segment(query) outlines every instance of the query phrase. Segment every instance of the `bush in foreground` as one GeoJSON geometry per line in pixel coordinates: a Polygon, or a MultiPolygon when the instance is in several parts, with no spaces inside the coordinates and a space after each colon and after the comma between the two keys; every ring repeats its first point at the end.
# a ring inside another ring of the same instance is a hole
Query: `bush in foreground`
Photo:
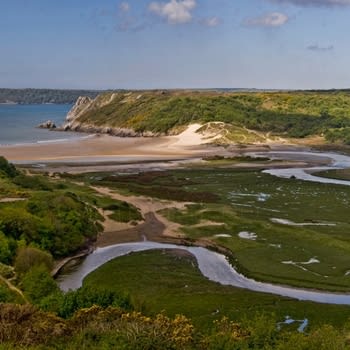
{"type": "Polygon", "coordinates": [[[240,324],[233,322],[226,318],[214,322],[212,329],[206,334],[199,332],[193,325],[189,319],[181,315],[170,318],[163,314],[148,317],[137,312],[128,312],[119,308],[111,307],[104,308],[97,306],[79,310],[68,321],[60,318],[51,313],[42,311],[30,305],[0,304],[0,345],[0,349],[18,349],[19,347],[35,349],[83,349],[178,350],[194,349],[203,350],[243,350],[247,349],[284,350],[343,350],[350,349],[347,330],[339,329],[326,325],[314,330],[307,334],[284,330],[278,331],[270,315],[258,315],[254,318],[240,324]]]}

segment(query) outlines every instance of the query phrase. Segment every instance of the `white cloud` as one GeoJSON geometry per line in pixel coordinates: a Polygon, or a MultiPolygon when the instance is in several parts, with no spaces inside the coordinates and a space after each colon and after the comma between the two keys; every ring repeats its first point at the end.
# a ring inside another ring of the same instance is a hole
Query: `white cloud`
{"type": "Polygon", "coordinates": [[[338,6],[349,6],[350,4],[350,0],[270,0],[270,2],[279,3],[287,3],[292,4],[298,6],[310,7],[311,6],[325,6],[329,7],[338,6]]]}
{"type": "Polygon", "coordinates": [[[191,12],[196,6],[196,0],[171,0],[168,2],[154,2],[150,3],[149,7],[149,11],[157,15],[166,19],[168,23],[173,24],[180,24],[187,23],[191,22],[193,17],[191,12]]]}
{"type": "Polygon", "coordinates": [[[273,12],[257,17],[253,18],[249,18],[244,21],[244,24],[250,26],[272,27],[279,27],[287,23],[289,19],[289,17],[285,14],[277,12],[273,12]]]}
{"type": "Polygon", "coordinates": [[[129,12],[130,8],[130,6],[128,2],[123,2],[121,3],[120,3],[119,7],[120,11],[125,12],[129,12]]]}
{"type": "Polygon", "coordinates": [[[221,21],[219,17],[214,16],[214,17],[205,18],[200,20],[199,23],[205,26],[210,27],[215,27],[219,25],[220,25],[221,21]]]}

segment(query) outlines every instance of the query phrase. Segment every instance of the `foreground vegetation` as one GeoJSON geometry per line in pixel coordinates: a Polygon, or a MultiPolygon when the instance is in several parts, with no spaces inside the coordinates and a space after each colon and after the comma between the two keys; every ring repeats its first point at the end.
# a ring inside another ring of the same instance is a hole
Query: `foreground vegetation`
{"type": "Polygon", "coordinates": [[[196,122],[204,124],[210,122],[226,123],[223,133],[227,142],[231,141],[252,142],[264,139],[260,134],[248,133],[246,129],[255,130],[266,134],[265,139],[275,135],[297,138],[301,138],[313,135],[321,135],[331,142],[350,143],[350,96],[349,91],[307,92],[261,92],[251,93],[247,92],[173,91],[137,91],[135,92],[105,93],[98,96],[92,104],[77,118],[75,128],[84,130],[84,126],[112,132],[112,128],[121,128],[130,129],[140,134],[148,133],[159,134],[165,134],[177,132],[189,124],[196,122]]]}
{"type": "Polygon", "coordinates": [[[241,323],[236,323],[224,317],[214,322],[210,331],[204,333],[195,328],[189,319],[183,316],[179,315],[174,318],[169,318],[163,314],[159,314],[154,317],[148,317],[136,312],[126,312],[119,308],[108,307],[106,309],[96,306],[78,311],[71,319],[65,320],[30,306],[3,305],[0,311],[1,320],[0,327],[0,349],[89,349],[176,350],[196,349],[200,350],[245,349],[271,349],[288,350],[292,348],[299,350],[338,350],[349,349],[347,329],[337,329],[331,326],[323,326],[312,331],[308,334],[298,333],[290,329],[280,331],[276,326],[276,320],[273,315],[258,315],[241,323]],[[12,327],[15,322],[17,327],[12,327]]]}
{"type": "Polygon", "coordinates": [[[95,271],[85,280],[84,287],[74,292],[69,292],[64,295],[57,290],[35,302],[37,306],[6,304],[0,305],[0,348],[53,349],[160,349],[276,349],[333,350],[349,349],[348,329],[346,323],[350,315],[350,310],[347,306],[327,305],[297,301],[272,295],[251,292],[235,288],[222,286],[207,280],[201,275],[191,256],[181,254],[177,251],[150,251],[130,255],[110,262],[95,271]],[[296,330],[305,319],[309,320],[306,329],[302,332],[296,330]],[[290,320],[296,319],[301,321],[284,323],[288,314],[290,320]]]}
{"type": "Polygon", "coordinates": [[[251,292],[235,288],[222,286],[207,280],[200,274],[192,257],[175,251],[151,251],[135,254],[111,261],[92,273],[85,281],[84,285],[81,289],[63,294],[52,283],[49,289],[48,278],[35,279],[33,274],[29,280],[36,297],[39,290],[46,291],[39,298],[31,300],[34,305],[0,304],[0,349],[108,349],[112,348],[129,349],[288,349],[348,349],[348,330],[346,323],[350,315],[350,310],[347,306],[327,305],[297,301],[272,295],[251,292]],[[309,320],[306,328],[302,333],[296,330],[305,319],[309,320]],[[290,320],[301,320],[294,323],[284,323],[288,314],[290,320]]]}

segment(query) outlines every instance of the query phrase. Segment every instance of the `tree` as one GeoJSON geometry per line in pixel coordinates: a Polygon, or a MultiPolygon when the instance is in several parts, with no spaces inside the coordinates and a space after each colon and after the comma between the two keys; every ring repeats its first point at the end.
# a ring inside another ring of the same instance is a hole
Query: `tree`
{"type": "Polygon", "coordinates": [[[10,244],[8,239],[4,234],[4,233],[0,231],[0,262],[5,264],[9,264],[11,262],[12,252],[10,248],[10,244]]]}
{"type": "Polygon", "coordinates": [[[13,164],[8,162],[3,156],[0,156],[0,173],[2,173],[7,177],[13,178],[14,177],[18,175],[19,173],[13,164]]]}
{"type": "Polygon", "coordinates": [[[23,247],[18,249],[17,255],[15,261],[15,269],[18,274],[22,275],[26,273],[34,267],[43,266],[46,271],[51,271],[53,264],[53,258],[49,253],[33,247],[23,247]]]}
{"type": "Polygon", "coordinates": [[[22,284],[23,290],[27,296],[34,304],[38,304],[45,297],[49,295],[58,291],[58,287],[56,283],[44,265],[35,266],[28,271],[22,278],[22,284]]]}
{"type": "Polygon", "coordinates": [[[23,237],[25,238],[27,242],[36,239],[38,235],[38,231],[40,220],[36,217],[29,213],[23,208],[19,207],[5,207],[0,209],[0,228],[8,237],[12,237],[17,240],[23,237]]]}

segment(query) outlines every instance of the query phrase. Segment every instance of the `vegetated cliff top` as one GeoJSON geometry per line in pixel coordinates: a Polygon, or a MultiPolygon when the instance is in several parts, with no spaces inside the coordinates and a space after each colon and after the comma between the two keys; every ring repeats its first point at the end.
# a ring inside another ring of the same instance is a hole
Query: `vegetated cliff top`
{"type": "Polygon", "coordinates": [[[64,104],[71,104],[75,102],[79,96],[83,95],[95,98],[102,91],[90,90],[86,90],[44,89],[14,89],[0,88],[0,103],[33,104],[43,104],[47,103],[64,104]]]}
{"type": "Polygon", "coordinates": [[[217,90],[153,90],[155,91],[106,92],[80,106],[77,112],[70,115],[70,129],[81,130],[94,127],[99,130],[111,128],[121,128],[134,131],[138,134],[150,133],[155,134],[170,134],[178,131],[186,125],[193,123],[221,122],[239,127],[291,137],[304,137],[312,135],[327,135],[336,132],[350,135],[350,91],[309,91],[237,92],[217,90]]]}

